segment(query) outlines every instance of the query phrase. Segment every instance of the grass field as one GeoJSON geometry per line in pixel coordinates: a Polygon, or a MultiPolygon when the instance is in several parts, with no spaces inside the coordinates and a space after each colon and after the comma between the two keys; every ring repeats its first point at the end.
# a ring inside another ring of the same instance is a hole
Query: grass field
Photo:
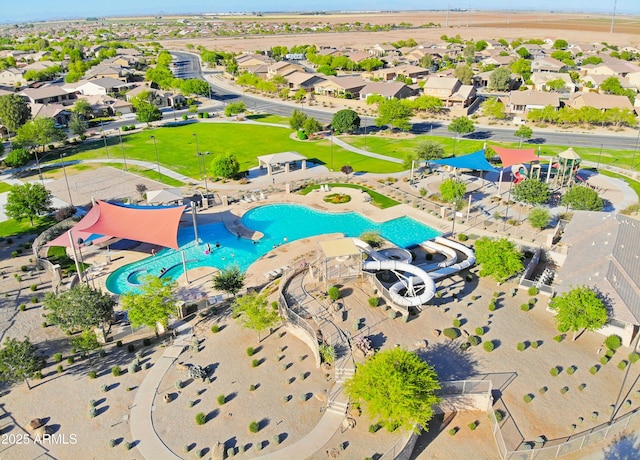
{"type": "Polygon", "coordinates": [[[0,182],[0,193],[6,192],[10,191],[12,186],[11,185],[6,183],[7,182],[0,182]]]}
{"type": "MultiPolygon", "coordinates": [[[[399,202],[379,193],[372,190],[366,187],[354,184],[340,183],[330,183],[329,186],[332,187],[342,187],[363,190],[370,195],[372,200],[371,203],[381,209],[385,209],[400,204],[399,202]]],[[[300,194],[305,195],[309,193],[313,190],[320,188],[320,185],[311,185],[306,187],[299,192],[300,194]]]]}
{"type": "MultiPolygon", "coordinates": [[[[215,154],[229,152],[235,154],[242,170],[257,166],[256,156],[288,151],[295,151],[316,162],[331,167],[333,157],[333,169],[337,171],[344,165],[351,165],[355,172],[387,173],[402,171],[402,165],[359,155],[331,144],[328,140],[309,141],[301,142],[290,138],[291,129],[233,122],[235,123],[199,123],[145,130],[141,132],[122,136],[123,145],[121,149],[118,137],[111,137],[108,142],[108,156],[102,141],[87,143],[71,149],[65,158],[69,161],[100,158],[123,158],[122,149],[127,159],[143,160],[155,163],[156,157],[154,142],[149,136],[155,136],[158,150],[158,158],[161,165],[192,178],[199,178],[198,160],[196,153],[196,133],[199,152],[211,152],[211,157],[205,157],[208,170],[215,154]]],[[[281,117],[261,119],[281,123],[281,117]]]]}
{"type": "Polygon", "coordinates": [[[51,216],[34,219],[34,226],[32,227],[28,219],[19,222],[13,219],[0,222],[0,237],[7,237],[15,235],[32,234],[37,235],[54,224],[55,220],[51,216]]]}

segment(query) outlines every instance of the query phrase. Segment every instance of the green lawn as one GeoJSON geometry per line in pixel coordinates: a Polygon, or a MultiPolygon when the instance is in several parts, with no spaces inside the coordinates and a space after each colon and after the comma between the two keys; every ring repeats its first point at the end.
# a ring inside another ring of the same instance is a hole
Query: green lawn
{"type": "MultiPolygon", "coordinates": [[[[199,177],[198,160],[196,153],[196,137],[192,135],[197,133],[198,147],[201,152],[211,152],[211,156],[206,158],[208,165],[216,153],[229,152],[236,154],[242,170],[257,166],[256,156],[287,151],[295,151],[316,162],[330,167],[333,155],[333,169],[337,171],[344,165],[350,164],[356,172],[386,173],[403,171],[402,165],[367,157],[344,150],[326,140],[302,142],[290,139],[291,129],[232,122],[234,123],[199,123],[145,130],[140,133],[127,134],[122,137],[124,151],[127,159],[138,159],[156,163],[154,141],[148,136],[155,135],[160,164],[184,175],[195,179],[199,177]]],[[[95,141],[71,148],[66,158],[69,161],[84,159],[106,158],[107,154],[102,141],[95,141]]],[[[118,136],[108,139],[109,158],[123,158],[118,136]]]]}
{"type": "Polygon", "coordinates": [[[36,235],[40,233],[51,226],[56,223],[54,217],[45,217],[34,219],[34,226],[32,227],[28,219],[20,222],[11,219],[1,222],[0,223],[0,237],[9,237],[15,235],[32,234],[36,235]]]}
{"type": "MultiPolygon", "coordinates": [[[[71,259],[67,256],[66,249],[65,247],[53,246],[49,248],[47,254],[47,258],[51,263],[55,264],[59,264],[63,273],[77,272],[75,261],[71,259]]],[[[83,272],[91,265],[84,263],[79,263],[80,267],[83,272]]]]}
{"type": "MultiPolygon", "coordinates": [[[[400,204],[399,202],[379,193],[372,190],[366,187],[354,184],[340,183],[330,183],[329,186],[332,187],[343,187],[357,189],[366,191],[370,195],[372,199],[371,203],[379,208],[384,209],[400,204]]],[[[320,185],[311,185],[306,187],[299,192],[300,194],[305,195],[309,193],[313,190],[321,188],[320,185]]]]}
{"type": "Polygon", "coordinates": [[[269,114],[254,114],[246,116],[246,118],[257,122],[268,123],[283,124],[281,125],[289,126],[289,118],[277,115],[269,114]]]}
{"type": "Polygon", "coordinates": [[[12,186],[8,184],[5,182],[0,182],[0,193],[6,192],[10,191],[12,186]]]}

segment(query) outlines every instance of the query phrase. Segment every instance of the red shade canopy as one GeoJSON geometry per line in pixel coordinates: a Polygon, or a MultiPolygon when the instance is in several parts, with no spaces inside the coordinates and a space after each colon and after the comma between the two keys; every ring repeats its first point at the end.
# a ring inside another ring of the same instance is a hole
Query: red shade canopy
{"type": "Polygon", "coordinates": [[[177,237],[179,222],[186,206],[165,207],[149,206],[128,206],[112,204],[102,201],[98,201],[95,207],[99,207],[99,218],[91,225],[77,229],[84,232],[109,236],[154,244],[175,249],[179,249],[177,237]]]}
{"type": "MultiPolygon", "coordinates": [[[[83,229],[94,224],[98,219],[100,215],[100,208],[97,206],[93,206],[79,222],[72,227],[73,238],[77,241],[78,237],[86,241],[92,236],[92,232],[85,232],[83,229]]],[[[46,246],[52,246],[71,247],[71,242],[68,233],[66,232],[56,238],[46,243],[46,246]]]]}
{"type": "Polygon", "coordinates": [[[540,160],[539,159],[536,154],[536,148],[528,149],[511,149],[495,146],[490,146],[500,157],[504,168],[507,168],[516,164],[540,160]]]}

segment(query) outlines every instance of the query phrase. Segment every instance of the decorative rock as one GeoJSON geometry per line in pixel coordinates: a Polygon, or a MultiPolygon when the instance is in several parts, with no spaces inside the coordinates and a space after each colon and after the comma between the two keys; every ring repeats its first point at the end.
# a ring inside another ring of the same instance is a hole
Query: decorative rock
{"type": "Polygon", "coordinates": [[[163,399],[166,404],[167,403],[171,402],[172,400],[173,399],[171,394],[168,393],[163,396],[163,399]]]}

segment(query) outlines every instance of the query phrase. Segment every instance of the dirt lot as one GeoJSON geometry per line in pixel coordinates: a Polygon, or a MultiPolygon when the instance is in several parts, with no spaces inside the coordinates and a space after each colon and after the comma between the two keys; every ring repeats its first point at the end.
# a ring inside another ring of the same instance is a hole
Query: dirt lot
{"type": "Polygon", "coordinates": [[[504,38],[508,40],[519,38],[570,38],[574,41],[592,42],[596,40],[604,40],[611,44],[640,46],[640,23],[636,17],[620,16],[616,19],[613,34],[609,34],[611,23],[610,18],[595,15],[563,14],[545,12],[535,13],[479,12],[428,12],[424,11],[358,15],[296,16],[277,16],[224,18],[228,21],[258,21],[263,23],[289,21],[300,22],[301,26],[320,23],[329,24],[356,22],[375,24],[410,23],[416,26],[433,22],[442,27],[396,30],[386,32],[328,33],[303,35],[285,35],[253,37],[218,38],[205,36],[198,38],[160,41],[166,48],[183,49],[187,43],[202,45],[210,49],[233,51],[251,51],[268,49],[275,45],[293,46],[303,43],[313,43],[319,46],[334,46],[338,43],[344,46],[359,48],[411,38],[419,42],[438,41],[443,34],[451,36],[459,35],[464,39],[495,39],[504,38]]]}

